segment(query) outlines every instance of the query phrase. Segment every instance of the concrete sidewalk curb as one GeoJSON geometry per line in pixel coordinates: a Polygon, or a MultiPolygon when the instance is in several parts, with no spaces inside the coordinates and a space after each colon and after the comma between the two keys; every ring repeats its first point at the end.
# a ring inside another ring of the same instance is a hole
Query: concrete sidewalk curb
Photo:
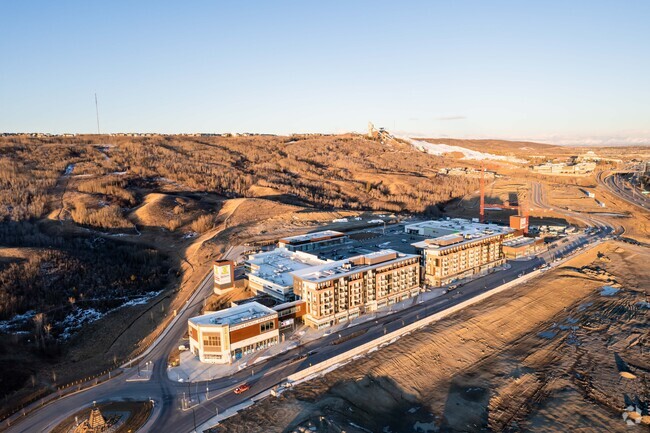
{"type": "Polygon", "coordinates": [[[237,405],[227,409],[223,413],[216,416],[210,419],[204,423],[197,427],[196,432],[203,432],[218,425],[222,421],[235,415],[240,411],[249,407],[255,404],[255,403],[251,398],[237,405]]]}

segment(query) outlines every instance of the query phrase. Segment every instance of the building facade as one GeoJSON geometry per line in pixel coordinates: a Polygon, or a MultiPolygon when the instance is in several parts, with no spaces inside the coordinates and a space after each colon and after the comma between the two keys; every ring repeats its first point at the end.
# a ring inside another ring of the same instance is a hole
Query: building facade
{"type": "Polygon", "coordinates": [[[305,324],[317,329],[327,327],[353,319],[363,314],[401,301],[420,293],[420,282],[419,259],[417,255],[403,254],[390,249],[328,263],[299,271],[293,273],[294,291],[305,303],[306,313],[302,318],[305,324]]]}
{"type": "Polygon", "coordinates": [[[511,228],[492,224],[480,224],[461,219],[429,221],[405,227],[406,232],[415,233],[427,236],[433,234],[433,238],[412,244],[420,251],[422,262],[424,283],[430,286],[441,286],[488,270],[504,263],[505,259],[502,248],[503,241],[513,235],[515,231],[511,228]]]}
{"type": "Polygon", "coordinates": [[[229,260],[216,260],[213,264],[214,290],[215,294],[224,294],[234,289],[235,283],[234,275],[235,265],[233,261],[229,260]]]}
{"type": "Polygon", "coordinates": [[[295,328],[296,325],[302,322],[302,318],[306,312],[306,306],[304,300],[298,300],[285,303],[272,307],[278,314],[279,328],[281,331],[290,328],[295,328]]]}
{"type": "Polygon", "coordinates": [[[503,246],[502,247],[505,258],[512,259],[524,257],[541,251],[544,247],[544,242],[542,238],[522,237],[516,237],[503,242],[503,246]]]}
{"type": "Polygon", "coordinates": [[[285,248],[290,251],[312,251],[323,248],[344,243],[348,238],[348,236],[341,232],[330,230],[326,230],[317,232],[283,238],[279,240],[278,245],[281,248],[285,248]]]}
{"type": "Polygon", "coordinates": [[[251,302],[215,312],[209,313],[188,319],[188,327],[190,351],[203,362],[210,363],[228,364],[247,354],[264,349],[279,342],[279,331],[278,312],[255,302],[251,302]]]}

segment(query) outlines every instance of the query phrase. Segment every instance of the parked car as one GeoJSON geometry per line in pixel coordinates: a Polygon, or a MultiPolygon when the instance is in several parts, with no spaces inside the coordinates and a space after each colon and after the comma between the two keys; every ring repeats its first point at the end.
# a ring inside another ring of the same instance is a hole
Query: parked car
{"type": "Polygon", "coordinates": [[[236,388],[235,387],[234,393],[236,394],[240,394],[250,389],[250,386],[247,384],[243,384],[236,388]]]}

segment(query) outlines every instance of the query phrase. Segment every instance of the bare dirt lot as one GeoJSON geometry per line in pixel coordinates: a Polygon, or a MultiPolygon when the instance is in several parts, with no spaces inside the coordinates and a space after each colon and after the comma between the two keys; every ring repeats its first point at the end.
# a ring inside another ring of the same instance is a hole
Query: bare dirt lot
{"type": "Polygon", "coordinates": [[[320,432],[368,432],[505,431],[621,431],[627,428],[622,416],[623,409],[631,404],[647,411],[650,390],[648,384],[650,369],[648,350],[648,286],[650,273],[644,264],[650,256],[648,249],[611,242],[570,261],[558,270],[480,303],[400,340],[399,344],[389,346],[317,379],[300,385],[277,398],[269,398],[231,418],[214,430],[222,432],[280,432],[305,431],[309,426],[320,432]]]}

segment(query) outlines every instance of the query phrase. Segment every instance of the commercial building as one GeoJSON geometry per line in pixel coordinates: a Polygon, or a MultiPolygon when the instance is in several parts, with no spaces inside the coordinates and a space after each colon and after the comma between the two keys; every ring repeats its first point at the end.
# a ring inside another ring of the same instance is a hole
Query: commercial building
{"type": "Polygon", "coordinates": [[[306,312],[306,303],[302,300],[297,300],[295,301],[285,303],[272,307],[278,313],[279,329],[284,330],[294,326],[297,323],[302,322],[302,318],[306,312]]]}
{"type": "Polygon", "coordinates": [[[596,167],[596,162],[580,162],[572,164],[562,163],[564,162],[556,163],[548,162],[542,164],[536,165],[532,167],[533,171],[543,174],[584,174],[593,172],[596,167]]]}
{"type": "Polygon", "coordinates": [[[502,248],[504,256],[508,259],[511,259],[523,257],[536,253],[544,248],[544,242],[542,238],[520,237],[516,237],[503,242],[502,248]]]}
{"type": "Polygon", "coordinates": [[[505,259],[502,249],[503,241],[513,236],[515,230],[509,227],[492,224],[481,224],[462,219],[448,219],[450,220],[428,221],[405,226],[405,231],[409,233],[423,235],[431,238],[411,244],[420,251],[425,283],[432,286],[439,286],[486,271],[504,263],[505,259]]]}
{"type": "Polygon", "coordinates": [[[281,248],[285,248],[290,251],[311,251],[330,246],[344,243],[348,238],[348,236],[341,232],[330,230],[326,230],[317,232],[283,238],[279,240],[278,245],[281,248]]]}
{"type": "Polygon", "coordinates": [[[195,317],[188,320],[189,342],[191,352],[199,358],[201,362],[227,364],[245,355],[278,343],[279,339],[279,333],[278,312],[255,302],[245,304],[195,317]]]}
{"type": "Polygon", "coordinates": [[[420,291],[420,282],[419,259],[417,255],[403,254],[390,249],[332,262],[293,272],[294,293],[306,303],[306,313],[303,317],[304,323],[315,328],[323,328],[353,319],[363,314],[417,295],[420,291]]]}
{"type": "Polygon", "coordinates": [[[249,288],[257,294],[265,293],[273,297],[281,302],[293,301],[295,298],[293,290],[293,279],[291,272],[327,263],[314,255],[300,251],[290,251],[285,248],[278,248],[271,251],[251,255],[245,262],[246,272],[249,283],[249,288]]]}

